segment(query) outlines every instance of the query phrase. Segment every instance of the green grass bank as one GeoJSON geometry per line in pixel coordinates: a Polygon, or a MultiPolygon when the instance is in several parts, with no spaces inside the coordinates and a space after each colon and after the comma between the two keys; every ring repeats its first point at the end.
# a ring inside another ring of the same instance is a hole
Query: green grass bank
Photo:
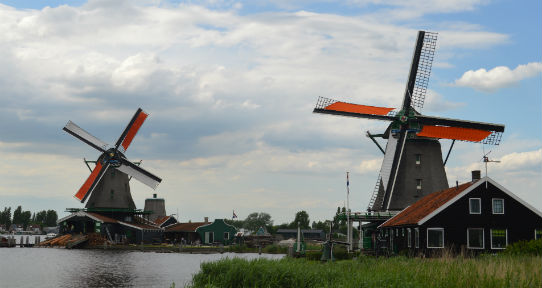
{"type": "Polygon", "coordinates": [[[281,260],[272,260],[260,259],[249,261],[241,259],[228,259],[202,264],[200,273],[194,275],[191,287],[350,287],[542,287],[542,257],[534,255],[502,255],[482,255],[475,258],[451,257],[435,258],[431,259],[399,257],[386,258],[360,257],[354,260],[346,260],[329,263],[299,259],[286,258],[281,260]]]}

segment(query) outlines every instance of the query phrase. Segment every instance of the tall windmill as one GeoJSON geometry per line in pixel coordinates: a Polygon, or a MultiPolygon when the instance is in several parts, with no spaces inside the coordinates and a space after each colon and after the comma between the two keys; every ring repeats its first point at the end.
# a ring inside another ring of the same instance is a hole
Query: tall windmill
{"type": "Polygon", "coordinates": [[[373,137],[377,136],[387,139],[386,149],[382,149],[384,157],[377,182],[368,209],[370,211],[393,211],[402,210],[422,196],[437,191],[448,188],[448,184],[439,139],[453,139],[450,150],[456,140],[498,145],[504,130],[504,125],[429,116],[423,115],[418,112],[423,106],[431,69],[434,53],[436,47],[437,33],[419,31],[413,56],[409,75],[400,109],[397,113],[393,108],[369,106],[342,102],[326,98],[320,96],[313,112],[334,115],[390,121],[391,123],[383,134],[376,135],[366,134],[377,144],[373,137]]]}
{"type": "Polygon", "coordinates": [[[84,130],[71,121],[62,129],[102,153],[96,161],[96,165],[87,179],[74,196],[83,204],[88,198],[85,208],[99,211],[101,209],[114,209],[129,212],[136,208],[130,192],[129,177],[133,177],[144,184],[155,189],[161,181],[160,178],[151,173],[128,160],[124,154],[148,115],[140,108],[139,108],[113,147],[109,147],[109,145],[84,130]]]}

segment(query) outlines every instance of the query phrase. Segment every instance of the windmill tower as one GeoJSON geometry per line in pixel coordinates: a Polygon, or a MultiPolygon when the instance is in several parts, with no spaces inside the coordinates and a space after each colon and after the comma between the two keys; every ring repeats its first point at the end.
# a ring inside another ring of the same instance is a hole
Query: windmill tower
{"type": "Polygon", "coordinates": [[[384,133],[377,135],[367,134],[378,145],[374,137],[380,137],[387,140],[386,148],[381,150],[384,156],[378,179],[368,209],[370,211],[400,211],[423,196],[433,192],[449,188],[444,167],[445,163],[442,159],[442,152],[439,139],[453,139],[450,150],[456,140],[498,145],[505,125],[436,117],[423,115],[418,112],[423,106],[431,69],[434,53],[436,47],[437,33],[419,31],[401,107],[398,111],[393,108],[369,106],[342,102],[326,98],[320,96],[313,112],[327,114],[387,121],[391,122],[384,133]]]}
{"type": "Polygon", "coordinates": [[[109,148],[108,144],[102,141],[84,130],[71,121],[62,129],[102,153],[96,161],[96,165],[87,179],[74,196],[83,204],[88,198],[85,208],[89,211],[94,211],[101,212],[105,211],[114,212],[111,216],[123,217],[134,212],[136,207],[131,195],[129,181],[131,177],[154,189],[161,183],[161,179],[149,172],[128,160],[124,154],[130,145],[135,136],[148,115],[140,108],[139,108],[113,147],[109,148]]]}

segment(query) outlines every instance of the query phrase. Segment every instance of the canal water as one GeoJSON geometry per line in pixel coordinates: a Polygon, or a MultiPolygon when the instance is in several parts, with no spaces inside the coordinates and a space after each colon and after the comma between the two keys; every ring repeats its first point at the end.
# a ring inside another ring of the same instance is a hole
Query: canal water
{"type": "Polygon", "coordinates": [[[235,257],[249,259],[262,257],[272,259],[279,259],[284,255],[255,254],[251,253],[243,254],[230,253],[218,254],[198,254],[162,253],[131,251],[92,250],[72,250],[57,248],[0,248],[0,287],[159,287],[170,287],[174,282],[176,287],[183,287],[191,281],[192,275],[199,271],[201,263],[216,260],[235,257]]]}

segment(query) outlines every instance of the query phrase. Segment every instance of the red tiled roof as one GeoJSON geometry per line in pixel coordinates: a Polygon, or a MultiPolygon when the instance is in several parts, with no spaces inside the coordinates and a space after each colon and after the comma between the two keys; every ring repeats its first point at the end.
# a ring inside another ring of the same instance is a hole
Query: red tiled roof
{"type": "Polygon", "coordinates": [[[437,192],[432,193],[427,195],[411,205],[381,225],[381,227],[387,227],[416,224],[425,217],[443,205],[468,188],[474,183],[468,182],[461,185],[437,192]]]}
{"type": "Polygon", "coordinates": [[[187,223],[178,223],[167,226],[165,232],[195,232],[196,229],[201,226],[206,225],[212,223],[210,222],[191,222],[187,223]]]}
{"type": "Polygon", "coordinates": [[[156,219],[155,219],[154,223],[159,226],[161,225],[168,220],[171,216],[162,216],[164,217],[160,217],[156,219]]]}

